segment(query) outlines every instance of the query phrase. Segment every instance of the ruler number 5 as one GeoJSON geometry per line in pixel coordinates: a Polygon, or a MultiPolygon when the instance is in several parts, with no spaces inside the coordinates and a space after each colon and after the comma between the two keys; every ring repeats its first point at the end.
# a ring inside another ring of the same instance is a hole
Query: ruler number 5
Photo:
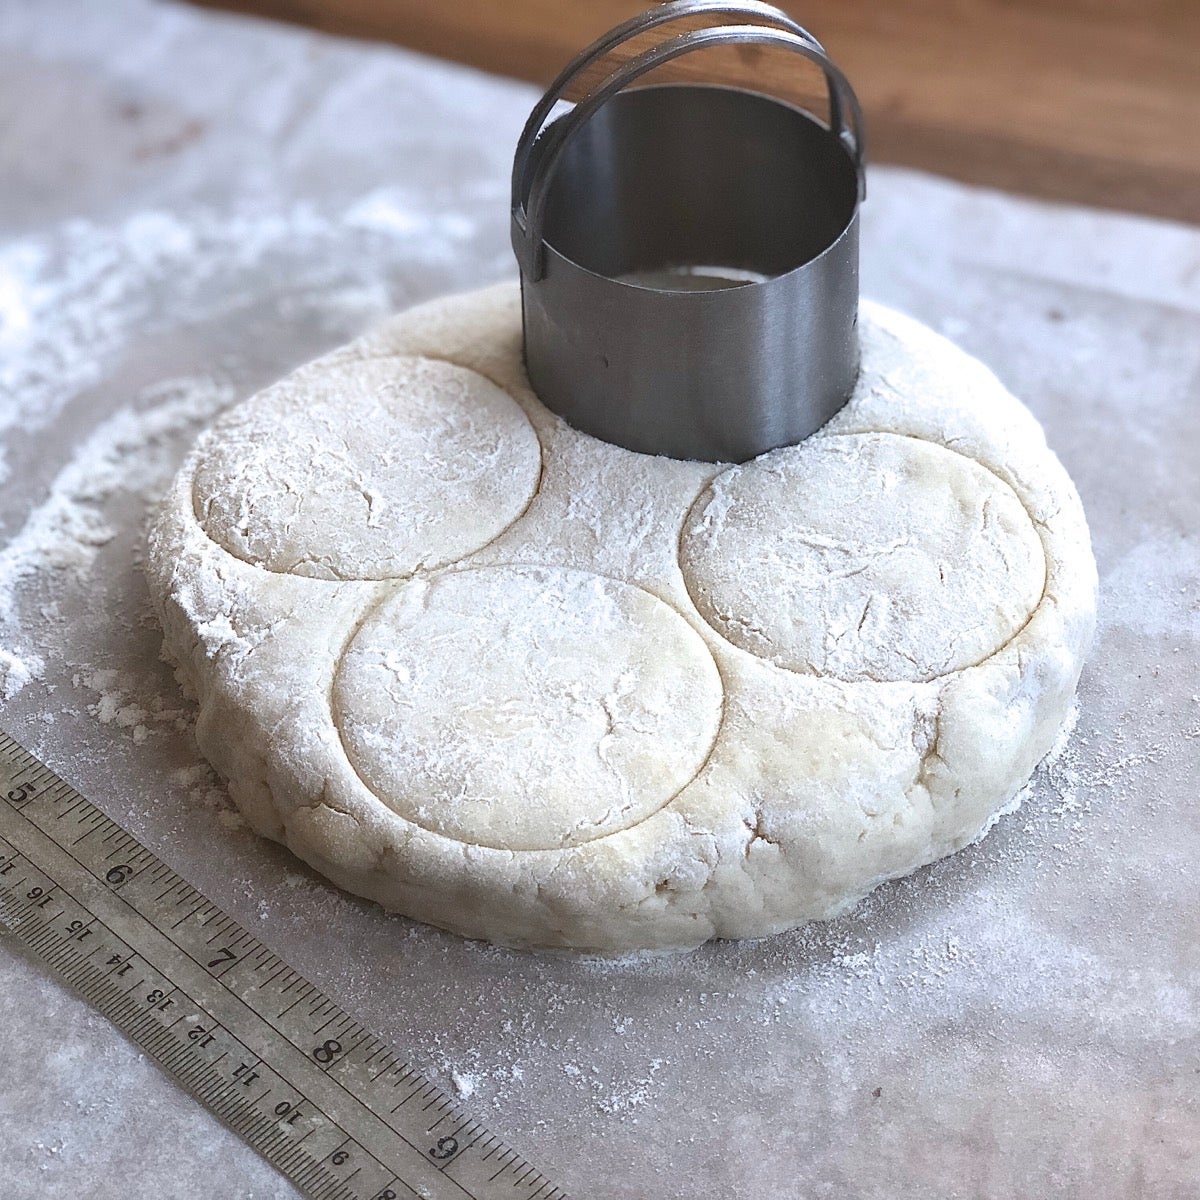
{"type": "Polygon", "coordinates": [[[19,807],[28,801],[35,790],[31,785],[26,784],[10,790],[6,794],[6,800],[15,807],[19,807]]]}

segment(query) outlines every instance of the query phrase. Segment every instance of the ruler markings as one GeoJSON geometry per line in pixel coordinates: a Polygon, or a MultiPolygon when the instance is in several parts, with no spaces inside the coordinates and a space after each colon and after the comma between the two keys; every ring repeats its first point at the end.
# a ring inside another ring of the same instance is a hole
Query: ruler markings
{"type": "Polygon", "coordinates": [[[451,1099],[237,923],[10,738],[0,732],[0,878],[0,919],[27,946],[307,1194],[333,1200],[374,1200],[387,1196],[544,1197],[547,1179],[506,1147],[490,1180],[485,1169],[493,1139],[451,1099]],[[390,1113],[382,1097],[404,1081],[417,1084],[390,1113]],[[396,1115],[418,1094],[428,1102],[411,1116],[396,1115]],[[515,1162],[514,1178],[496,1192],[494,1185],[515,1162]],[[306,1000],[311,1015],[283,1021],[306,1000]],[[450,1133],[434,1133],[449,1119],[450,1133]]]}
{"type": "Polygon", "coordinates": [[[72,843],[72,845],[77,845],[97,831],[96,830],[97,826],[93,825],[76,839],[72,843]]]}
{"type": "MultiPolygon", "coordinates": [[[[346,1017],[342,1018],[342,1022],[348,1027],[353,1025],[353,1022],[346,1017]]],[[[447,1164],[443,1163],[440,1169],[444,1170],[447,1164]]],[[[324,1011],[324,1007],[321,1007],[321,1011],[324,1011]]],[[[435,1091],[437,1089],[432,1089],[435,1091]]]]}
{"type": "Polygon", "coordinates": [[[418,1087],[411,1092],[394,1107],[390,1111],[394,1113],[410,1101],[422,1089],[418,1087]]]}
{"type": "Polygon", "coordinates": [[[289,1013],[302,1002],[302,997],[296,999],[277,1015],[276,1019],[279,1020],[285,1015],[289,1013]]]}
{"type": "MultiPolygon", "coordinates": [[[[209,1080],[206,1086],[201,1089],[210,1105],[227,1117],[245,1105],[245,1099],[229,1094],[234,1085],[232,1081],[223,1081],[215,1078],[209,1080]]],[[[114,1014],[117,1023],[128,1030],[165,1065],[172,1065],[158,1049],[166,1036],[166,1031],[160,1028],[151,1030],[148,1034],[140,1029],[130,1019],[131,1015],[145,1025],[143,1015],[128,1011],[114,1014]]],[[[61,966],[65,954],[70,954],[70,948],[48,938],[49,930],[43,925],[32,940],[44,945],[49,939],[52,947],[47,959],[61,966]]],[[[203,1070],[203,1064],[192,1064],[191,1075],[203,1070]]],[[[223,1053],[213,1066],[227,1056],[223,1053]]],[[[89,989],[94,997],[99,989],[89,989]]],[[[177,1047],[177,1054],[182,1054],[182,1047],[177,1047]]],[[[178,1072],[186,1077],[189,1072],[178,1072]]]]}
{"type": "MultiPolygon", "coordinates": [[[[69,805],[69,807],[56,814],[56,820],[61,821],[81,807],[84,802],[82,798],[69,805]]],[[[64,800],[70,800],[69,794],[63,797],[64,800]]]]}
{"type": "Polygon", "coordinates": [[[322,1010],[320,1011],[324,1011],[324,1006],[322,1006],[318,1005],[318,1007],[322,1010]]]}
{"type": "Polygon", "coordinates": [[[187,912],[170,926],[171,931],[176,929],[186,921],[195,915],[201,906],[198,907],[187,912]]]}
{"type": "Polygon", "coordinates": [[[313,1031],[314,1035],[318,1035],[335,1022],[337,1019],[336,1015],[330,1017],[313,1031]]]}

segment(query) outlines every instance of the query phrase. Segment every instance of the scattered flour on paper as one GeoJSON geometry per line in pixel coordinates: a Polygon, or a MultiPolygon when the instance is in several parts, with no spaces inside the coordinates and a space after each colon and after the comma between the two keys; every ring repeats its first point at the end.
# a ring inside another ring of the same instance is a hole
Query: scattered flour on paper
{"type": "MultiPolygon", "coordinates": [[[[31,511],[17,534],[0,549],[0,676],[3,698],[10,699],[45,671],[47,658],[60,652],[53,639],[57,630],[57,599],[63,589],[86,579],[99,553],[118,534],[109,509],[115,501],[132,498],[143,512],[158,499],[178,460],[180,438],[194,434],[202,424],[233,399],[232,387],[206,377],[164,381],[143,392],[135,405],[126,407],[98,425],[77,447],[51,483],[47,497],[31,511]],[[35,585],[41,605],[30,620],[18,596],[29,585],[35,585]]],[[[104,708],[101,719],[124,726],[126,718],[104,708]]],[[[144,737],[144,722],[129,724],[137,736],[144,737]]]]}
{"type": "Polygon", "coordinates": [[[469,1099],[475,1094],[482,1080],[480,1075],[474,1073],[456,1070],[450,1070],[450,1077],[454,1090],[458,1097],[462,1099],[469,1099]]]}
{"type": "Polygon", "coordinates": [[[346,278],[346,269],[330,247],[345,239],[345,222],[351,219],[361,235],[405,241],[433,236],[437,244],[470,236],[471,230],[448,224],[440,214],[406,214],[398,197],[380,190],[344,211],[327,213],[306,201],[276,211],[226,212],[203,210],[187,214],[154,210],[135,213],[113,227],[76,218],[52,233],[0,244],[0,436],[13,429],[37,430],[53,423],[75,396],[102,380],[115,357],[136,339],[144,339],[164,329],[184,327],[242,307],[265,287],[260,277],[264,265],[287,273],[298,291],[319,290],[324,308],[363,313],[364,321],[389,309],[388,289],[379,278],[346,278]]]}
{"type": "MultiPolygon", "coordinates": [[[[253,212],[138,212],[111,227],[76,218],[49,233],[0,243],[0,484],[11,472],[12,441],[76,418],[69,410],[81,393],[100,384],[131,346],[164,331],[188,328],[252,306],[265,290],[281,315],[303,311],[330,321],[332,329],[360,328],[392,308],[390,289],[382,277],[387,255],[414,243],[447,249],[475,232],[471,221],[406,206],[410,198],[392,189],[377,189],[338,211],[324,212],[309,201],[253,212]],[[348,238],[363,243],[351,253],[336,251],[348,238]],[[288,280],[284,295],[274,295],[276,275],[288,280]]],[[[190,440],[212,416],[236,397],[236,389],[218,373],[160,380],[102,419],[77,441],[40,500],[0,551],[0,702],[9,700],[42,674],[57,649],[55,600],[42,601],[35,611],[18,612],[17,596],[39,581],[48,592],[84,577],[122,524],[110,511],[124,498],[157,501],[190,440]]]]}
{"type": "Polygon", "coordinates": [[[156,501],[177,463],[180,439],[197,431],[202,424],[234,399],[231,386],[209,378],[195,377],[161,382],[140,394],[138,405],[125,407],[98,425],[79,445],[51,483],[47,497],[30,513],[20,531],[0,551],[0,622],[11,623],[15,616],[16,593],[21,584],[42,573],[85,576],[99,552],[118,532],[104,509],[118,495],[132,496],[148,504],[156,501]]]}
{"type": "MultiPolygon", "coordinates": [[[[225,829],[231,831],[240,831],[249,828],[239,810],[234,807],[223,782],[206,760],[198,760],[194,764],[173,770],[169,777],[172,787],[185,796],[190,806],[214,814],[225,829]]],[[[189,708],[182,716],[185,728],[190,728],[194,720],[194,714],[189,708]]]]}
{"type": "Polygon", "coordinates": [[[10,650],[0,647],[0,699],[9,700],[34,678],[40,677],[45,665],[41,657],[28,652],[25,657],[20,657],[10,650]]]}
{"type": "Polygon", "coordinates": [[[112,668],[75,672],[72,677],[73,686],[95,692],[97,700],[88,706],[88,712],[102,724],[128,731],[134,742],[140,744],[147,740],[152,730],[164,727],[183,733],[194,725],[194,715],[190,708],[173,705],[161,695],[149,696],[139,690],[139,679],[134,675],[112,668]]]}

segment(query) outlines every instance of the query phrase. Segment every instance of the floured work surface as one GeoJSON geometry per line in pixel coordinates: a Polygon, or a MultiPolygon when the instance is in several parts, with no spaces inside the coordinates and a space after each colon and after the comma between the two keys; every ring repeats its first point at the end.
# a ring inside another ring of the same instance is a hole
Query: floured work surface
{"type": "MultiPolygon", "coordinates": [[[[506,213],[508,155],[534,95],[527,89],[395,53],[191,12],[132,4],[48,6],[4,18],[1,83],[13,116],[0,147],[7,186],[0,200],[0,381],[6,478],[0,493],[4,705],[0,721],[373,1028],[393,1039],[579,1196],[770,1194],[929,1195],[1189,1196],[1197,1174],[1197,951],[1195,774],[1200,763],[1198,414],[1200,235],[1174,227],[1020,203],[894,172],[876,171],[864,215],[864,291],[926,320],[985,361],[1032,408],[1083,494],[1101,573],[1099,636],[1082,681],[1077,729],[986,843],[877,894],[847,918],[763,943],[715,944],[686,957],[607,966],[488,950],[414,925],[344,896],[245,829],[193,748],[190,708],[161,662],[137,556],[147,504],[162,491],[195,433],[222,408],[395,309],[443,292],[512,276],[506,213]]],[[[123,1195],[131,1184],[183,1196],[293,1194],[265,1166],[7,944],[0,999],[17,1054],[0,1066],[0,1154],[14,1195],[123,1195]]]]}

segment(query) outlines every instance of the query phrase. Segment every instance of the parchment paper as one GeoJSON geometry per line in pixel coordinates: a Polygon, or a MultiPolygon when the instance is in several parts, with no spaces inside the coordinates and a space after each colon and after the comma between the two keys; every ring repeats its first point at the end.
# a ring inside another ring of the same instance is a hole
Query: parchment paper
{"type": "MultiPolygon", "coordinates": [[[[615,965],[514,954],[458,941],[345,896],[243,827],[192,744],[189,707],[163,663],[138,563],[144,516],[191,439],[212,413],[402,305],[516,274],[507,241],[507,170],[534,90],[400,52],[163,4],[56,0],[0,10],[0,529],[7,544],[0,554],[0,723],[476,1112],[577,1197],[1194,1197],[1200,1195],[1200,916],[1198,912],[1200,717],[1200,231],[1137,219],[1032,203],[894,170],[873,169],[864,216],[863,291],[932,323],[988,362],[1037,414],[1084,495],[1102,575],[1101,630],[1081,687],[1079,721],[1015,812],[980,845],[877,893],[844,920],[757,943],[713,945],[689,956],[615,965]]],[[[0,939],[0,1188],[5,1196],[291,1197],[293,1190],[83,1005],[0,939]]]]}

